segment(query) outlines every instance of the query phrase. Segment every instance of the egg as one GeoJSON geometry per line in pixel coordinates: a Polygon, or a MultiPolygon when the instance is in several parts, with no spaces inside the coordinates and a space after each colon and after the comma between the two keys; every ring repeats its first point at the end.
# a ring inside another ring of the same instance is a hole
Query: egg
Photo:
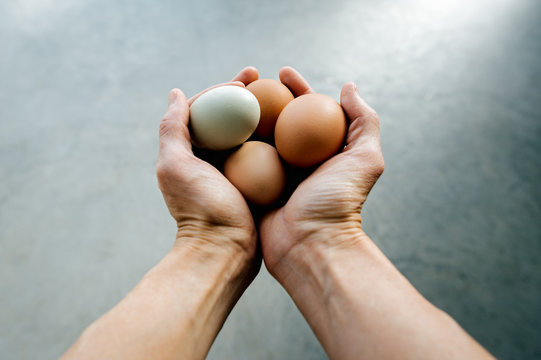
{"type": "Polygon", "coordinates": [[[193,102],[190,108],[190,126],[192,141],[196,146],[213,150],[226,150],[241,144],[248,139],[257,127],[259,121],[260,111],[258,100],[251,92],[242,87],[236,86],[222,86],[210,90],[204,93],[193,102]]]}
{"type": "Polygon", "coordinates": [[[275,129],[275,142],[277,150],[282,158],[291,165],[302,167],[310,167],[321,163],[341,150],[345,138],[347,125],[345,116],[341,106],[334,100],[326,95],[318,94],[307,94],[298,97],[286,105],[278,117],[275,129]]]}
{"type": "Polygon", "coordinates": [[[261,113],[258,126],[255,131],[256,134],[264,138],[272,138],[276,122],[279,115],[282,110],[294,97],[290,90],[280,82],[272,79],[259,79],[247,85],[246,88],[254,94],[259,103],[261,113]]]}
{"type": "Polygon", "coordinates": [[[285,183],[285,171],[277,151],[274,147],[266,143],[258,141],[248,141],[241,146],[226,159],[224,166],[224,175],[243,195],[249,202],[259,205],[268,205],[276,201],[284,189],[285,183]]]}

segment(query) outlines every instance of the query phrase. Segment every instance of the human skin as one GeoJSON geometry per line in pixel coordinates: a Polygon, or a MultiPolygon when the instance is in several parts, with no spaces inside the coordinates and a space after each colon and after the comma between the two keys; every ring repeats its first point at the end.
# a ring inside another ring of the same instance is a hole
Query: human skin
{"type": "MultiPolygon", "coordinates": [[[[350,82],[342,88],[341,103],[350,122],[345,149],[322,165],[298,186],[285,206],[269,213],[262,219],[259,231],[261,248],[267,268],[289,293],[305,317],[331,359],[454,358],[490,358],[489,354],[448,316],[424,299],[379,250],[362,230],[360,212],[370,190],[383,170],[377,115],[359,96],[354,85],[350,82]]],[[[217,169],[193,155],[188,127],[189,106],[199,94],[187,100],[179,89],[170,92],[168,110],[160,125],[160,144],[157,172],[160,188],[178,229],[173,247],[166,255],[119,304],[89,326],[62,358],[67,359],[204,359],[231,309],[258,272],[260,265],[256,226],[248,206],[241,195],[217,169]]],[[[292,67],[280,70],[280,79],[297,96],[314,91],[292,67]]],[[[243,87],[258,78],[257,70],[249,67],[239,73],[231,84],[243,87]]]]}
{"type": "MultiPolygon", "coordinates": [[[[361,210],[371,189],[384,170],[384,162],[381,149],[378,114],[361,99],[354,83],[348,83],[342,88],[340,101],[349,121],[346,145],[342,152],[327,161],[297,187],[285,206],[266,215],[260,225],[260,237],[265,266],[291,296],[331,359],[469,359],[492,358],[490,354],[473,339],[449,316],[427,301],[390,262],[363,230],[361,223],[361,210]]],[[[287,67],[280,70],[280,79],[297,96],[314,92],[308,84],[294,69],[287,67]]]]}
{"type": "MultiPolygon", "coordinates": [[[[131,292],[112,309],[89,326],[66,353],[62,359],[203,359],[233,306],[258,272],[262,260],[257,254],[257,231],[249,209],[241,194],[221,173],[208,163],[193,155],[188,128],[189,106],[201,93],[188,100],[180,90],[175,89],[170,92],[168,109],[160,125],[159,136],[160,140],[158,161],[156,170],[160,188],[171,215],[176,221],[178,230],[173,247],[157,265],[149,271],[131,292]]],[[[245,86],[259,77],[256,68],[248,67],[243,70],[229,83],[219,85],[245,86]]]]}

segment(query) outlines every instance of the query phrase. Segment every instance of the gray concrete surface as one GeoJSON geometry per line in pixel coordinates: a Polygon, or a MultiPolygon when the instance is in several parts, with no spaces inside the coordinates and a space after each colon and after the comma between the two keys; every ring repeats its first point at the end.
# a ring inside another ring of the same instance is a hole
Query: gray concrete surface
{"type": "MultiPolygon", "coordinates": [[[[396,265],[427,298],[451,314],[472,335],[497,356],[504,359],[541,358],[541,190],[541,2],[533,0],[286,1],[87,1],[20,0],[0,3],[0,359],[51,359],[59,356],[89,323],[117,302],[170,247],[176,230],[159,193],[154,173],[158,123],[165,108],[169,88],[180,87],[189,95],[217,82],[226,81],[245,65],[256,65],[264,77],[276,77],[280,67],[287,64],[298,68],[318,91],[337,98],[343,82],[356,80],[363,96],[380,114],[387,171],[370,196],[364,212],[364,227],[396,265]]],[[[324,359],[325,354],[285,291],[263,270],[232,312],[210,353],[209,359],[324,359]]]]}

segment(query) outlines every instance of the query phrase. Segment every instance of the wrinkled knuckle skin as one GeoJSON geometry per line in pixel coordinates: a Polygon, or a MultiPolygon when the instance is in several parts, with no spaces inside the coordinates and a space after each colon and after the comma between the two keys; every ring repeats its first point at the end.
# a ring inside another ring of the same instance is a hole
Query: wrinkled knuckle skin
{"type": "Polygon", "coordinates": [[[173,120],[169,114],[165,114],[160,123],[159,130],[159,135],[162,136],[168,133],[171,129],[173,120]]]}

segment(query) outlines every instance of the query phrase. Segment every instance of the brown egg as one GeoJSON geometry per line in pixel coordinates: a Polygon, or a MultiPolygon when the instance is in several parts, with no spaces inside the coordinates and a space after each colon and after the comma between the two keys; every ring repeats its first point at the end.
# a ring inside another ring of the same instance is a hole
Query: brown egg
{"type": "Polygon", "coordinates": [[[285,184],[285,172],[278,153],[274,147],[266,143],[258,141],[248,141],[228,157],[224,165],[224,174],[229,181],[241,192],[248,201],[258,205],[267,205],[277,200],[284,188],[285,184]]]}
{"type": "Polygon", "coordinates": [[[282,110],[294,97],[288,88],[280,82],[272,79],[261,79],[253,82],[246,86],[247,89],[253,93],[258,100],[261,112],[259,124],[255,131],[256,134],[265,138],[272,138],[276,122],[279,115],[282,110]]]}
{"type": "Polygon", "coordinates": [[[346,119],[341,106],[334,100],[326,95],[318,94],[307,94],[296,98],[285,107],[278,118],[275,129],[275,141],[278,152],[286,162],[299,167],[308,167],[316,165],[326,160],[341,150],[346,133],[346,119]]]}

